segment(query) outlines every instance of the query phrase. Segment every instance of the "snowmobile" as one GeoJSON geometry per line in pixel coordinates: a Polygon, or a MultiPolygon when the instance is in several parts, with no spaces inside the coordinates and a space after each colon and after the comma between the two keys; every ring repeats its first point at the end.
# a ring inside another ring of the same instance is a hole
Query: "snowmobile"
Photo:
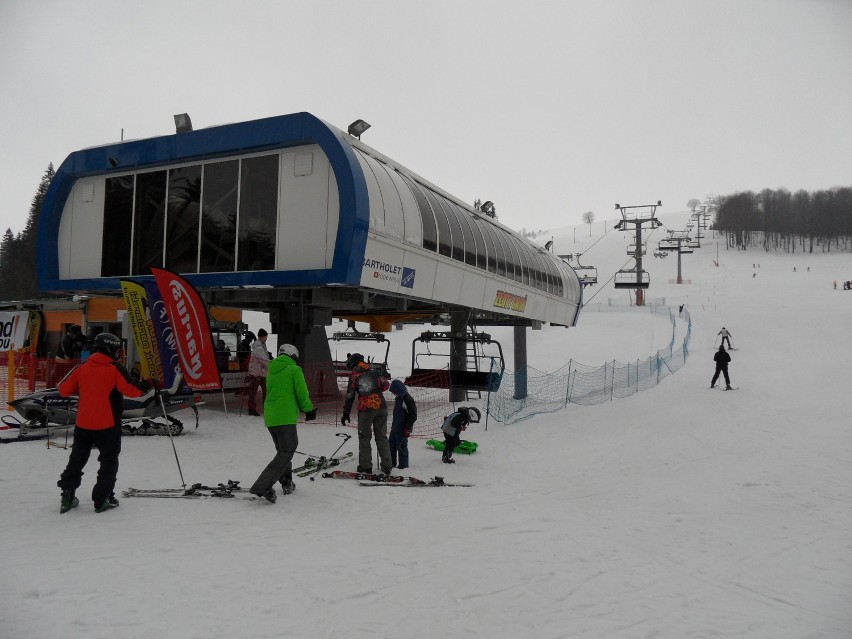
{"type": "MultiPolygon", "coordinates": [[[[180,435],[183,430],[183,423],[171,414],[188,407],[194,412],[198,429],[198,406],[204,403],[199,395],[192,392],[184,385],[182,376],[178,374],[171,388],[159,391],[159,398],[154,388],[138,398],[124,397],[124,408],[122,416],[122,434],[127,435],[180,435]]],[[[4,424],[0,430],[19,429],[18,439],[4,439],[5,442],[48,437],[53,432],[73,427],[76,422],[79,397],[62,397],[57,388],[49,388],[26,395],[9,403],[20,415],[23,421],[14,415],[2,415],[0,419],[4,424]]]]}

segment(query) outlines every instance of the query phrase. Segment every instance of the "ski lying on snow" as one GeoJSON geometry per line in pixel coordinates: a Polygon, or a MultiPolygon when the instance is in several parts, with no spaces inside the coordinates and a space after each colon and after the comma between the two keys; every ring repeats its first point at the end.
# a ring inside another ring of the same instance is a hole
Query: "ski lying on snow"
{"type": "Polygon", "coordinates": [[[125,493],[141,494],[150,493],[190,493],[194,491],[221,491],[225,490],[237,492],[247,490],[239,486],[240,481],[229,480],[225,483],[220,483],[215,486],[198,483],[194,484],[187,488],[168,488],[146,489],[139,489],[131,487],[122,492],[127,496],[132,496],[125,493]]]}
{"type": "Polygon", "coordinates": [[[265,499],[249,493],[245,489],[238,486],[238,482],[229,482],[229,485],[221,484],[215,488],[198,484],[186,489],[136,489],[132,488],[122,491],[122,496],[130,498],[161,498],[184,499],[222,498],[226,499],[233,498],[252,501],[265,499]]]}
{"type": "Polygon", "coordinates": [[[321,474],[323,478],[350,479],[369,482],[384,483],[398,483],[404,481],[406,478],[402,476],[387,475],[379,473],[369,473],[346,471],[338,471],[325,472],[321,474]]]}
{"type": "Polygon", "coordinates": [[[358,481],[359,485],[364,486],[377,486],[400,487],[472,487],[474,484],[458,483],[448,483],[444,481],[442,477],[434,477],[428,481],[424,481],[413,477],[401,478],[408,481],[394,482],[372,481],[358,481]]]}
{"type": "Polygon", "coordinates": [[[316,457],[312,455],[303,465],[293,469],[293,473],[297,474],[304,471],[314,471],[321,467],[322,468],[335,466],[352,457],[354,452],[350,451],[340,457],[336,457],[329,459],[323,456],[316,457]]]}

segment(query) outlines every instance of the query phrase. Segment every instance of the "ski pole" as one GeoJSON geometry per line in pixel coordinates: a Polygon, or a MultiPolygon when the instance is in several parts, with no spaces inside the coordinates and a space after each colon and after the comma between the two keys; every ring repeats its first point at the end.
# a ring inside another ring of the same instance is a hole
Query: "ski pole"
{"type": "Polygon", "coordinates": [[[174,453],[181,481],[181,486],[186,490],[186,484],[183,475],[175,445],[168,418],[168,414],[166,410],[165,403],[159,390],[155,386],[154,391],[159,400],[163,413],[167,423],[166,428],[174,453]]]}
{"type": "Polygon", "coordinates": [[[335,434],[335,436],[344,438],[344,440],[332,454],[322,462],[317,465],[317,469],[310,477],[310,481],[315,481],[315,477],[317,473],[328,467],[328,465],[337,453],[348,441],[351,437],[353,436],[347,433],[340,432],[335,434]]]}

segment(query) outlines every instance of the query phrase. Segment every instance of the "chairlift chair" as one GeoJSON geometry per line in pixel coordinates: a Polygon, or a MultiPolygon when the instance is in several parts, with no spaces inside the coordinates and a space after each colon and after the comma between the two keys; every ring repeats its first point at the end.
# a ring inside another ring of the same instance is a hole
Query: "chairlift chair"
{"type": "MultiPolygon", "coordinates": [[[[363,333],[354,331],[350,333],[348,328],[345,332],[335,332],[332,336],[328,338],[328,342],[335,341],[339,342],[350,341],[357,341],[364,342],[371,341],[377,343],[384,343],[386,347],[383,361],[379,362],[374,359],[368,362],[373,369],[379,370],[381,374],[387,377],[390,376],[387,362],[390,346],[390,342],[383,333],[372,333],[374,332],[363,333]]],[[[346,366],[346,359],[341,360],[332,360],[334,372],[337,377],[347,377],[352,373],[346,366]]]]}
{"type": "Polygon", "coordinates": [[[597,284],[597,268],[590,266],[583,266],[579,260],[580,256],[578,253],[577,258],[577,266],[572,267],[576,273],[582,286],[597,284]]]}
{"type": "Polygon", "coordinates": [[[638,271],[635,269],[629,270],[628,269],[616,271],[614,282],[614,288],[619,289],[648,289],[650,282],[650,278],[648,272],[644,270],[638,271]]]}
{"type": "Polygon", "coordinates": [[[426,331],[412,341],[412,373],[405,381],[406,386],[454,389],[458,390],[488,392],[498,390],[505,366],[501,344],[488,334],[469,332],[462,337],[446,332],[426,331]],[[465,347],[465,358],[474,358],[474,370],[463,370],[447,368],[422,367],[419,360],[431,357],[442,357],[451,358],[453,349],[459,341],[474,345],[474,352],[470,354],[465,347]],[[434,342],[449,344],[450,353],[431,353],[428,346],[434,342]],[[485,345],[496,347],[496,354],[488,355],[478,349],[485,345]],[[418,344],[426,344],[427,351],[422,353],[417,353],[418,344]]]}

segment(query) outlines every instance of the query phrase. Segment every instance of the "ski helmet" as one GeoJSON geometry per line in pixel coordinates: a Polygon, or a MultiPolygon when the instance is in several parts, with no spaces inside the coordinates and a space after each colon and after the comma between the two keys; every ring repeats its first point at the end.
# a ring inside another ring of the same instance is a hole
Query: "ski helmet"
{"type": "Polygon", "coordinates": [[[281,344],[278,349],[278,356],[287,355],[295,359],[299,358],[299,351],[294,345],[290,344],[281,344]]]}
{"type": "Polygon", "coordinates": [[[121,339],[115,335],[110,333],[99,333],[94,340],[94,348],[95,352],[103,353],[114,360],[118,359],[123,343],[121,339]]]}
{"type": "Polygon", "coordinates": [[[348,354],[345,366],[348,369],[354,369],[360,362],[364,361],[364,356],[359,353],[352,353],[348,354]]]}

